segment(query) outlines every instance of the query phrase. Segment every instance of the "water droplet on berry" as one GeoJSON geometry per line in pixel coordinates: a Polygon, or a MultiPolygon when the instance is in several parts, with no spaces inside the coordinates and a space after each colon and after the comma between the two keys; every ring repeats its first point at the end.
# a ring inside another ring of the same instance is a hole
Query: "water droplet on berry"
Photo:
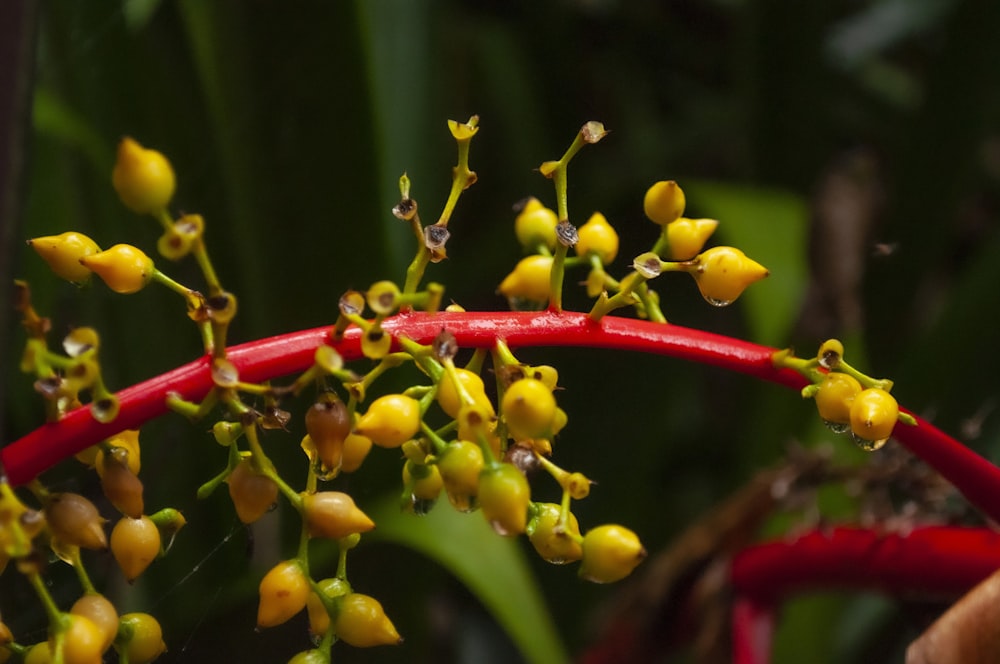
{"type": "Polygon", "coordinates": [[[888,440],[888,438],[879,439],[874,441],[865,439],[852,433],[851,436],[855,443],[863,450],[870,452],[878,450],[885,445],[888,440]]]}
{"type": "Polygon", "coordinates": [[[490,525],[493,529],[496,534],[500,536],[504,537],[508,536],[512,534],[508,529],[504,527],[502,523],[496,520],[492,520],[494,521],[490,521],[490,525]]]}
{"type": "Polygon", "coordinates": [[[733,300],[728,300],[720,299],[704,296],[704,299],[711,305],[717,307],[723,307],[728,306],[732,304],[733,300]]]}
{"type": "Polygon", "coordinates": [[[823,423],[829,430],[835,433],[840,434],[847,433],[850,429],[850,423],[838,423],[825,420],[824,419],[823,423]]]}
{"type": "Polygon", "coordinates": [[[410,501],[411,499],[411,509],[414,514],[418,516],[423,516],[429,513],[436,503],[436,499],[423,499],[411,494],[410,501]]]}

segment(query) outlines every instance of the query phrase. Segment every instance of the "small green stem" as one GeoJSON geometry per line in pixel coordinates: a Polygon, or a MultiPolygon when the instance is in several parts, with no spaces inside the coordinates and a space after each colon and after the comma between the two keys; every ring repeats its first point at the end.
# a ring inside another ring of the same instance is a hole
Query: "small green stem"
{"type": "Polygon", "coordinates": [[[209,295],[213,296],[223,292],[220,282],[203,241],[199,239],[193,243],[191,251],[199,265],[208,286],[209,295]]]}

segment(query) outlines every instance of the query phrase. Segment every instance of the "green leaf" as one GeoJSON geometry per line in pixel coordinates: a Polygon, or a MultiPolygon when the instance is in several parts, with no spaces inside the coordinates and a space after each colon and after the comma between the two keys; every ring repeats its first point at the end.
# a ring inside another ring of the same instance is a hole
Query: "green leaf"
{"type": "Polygon", "coordinates": [[[770,271],[768,278],[751,286],[741,297],[752,338],[759,343],[780,346],[786,344],[808,282],[807,247],[808,208],[801,197],[782,191],[753,188],[742,185],[703,181],[684,181],[683,186],[689,203],[688,208],[698,215],[718,219],[720,223],[716,236],[739,248],[770,271]]]}
{"type": "Polygon", "coordinates": [[[459,513],[446,505],[440,505],[425,516],[419,517],[402,512],[395,497],[384,500],[366,511],[379,526],[368,537],[407,546],[433,559],[447,569],[473,592],[517,644],[527,661],[543,664],[558,664],[569,659],[523,554],[522,541],[498,537],[480,515],[459,513]]]}

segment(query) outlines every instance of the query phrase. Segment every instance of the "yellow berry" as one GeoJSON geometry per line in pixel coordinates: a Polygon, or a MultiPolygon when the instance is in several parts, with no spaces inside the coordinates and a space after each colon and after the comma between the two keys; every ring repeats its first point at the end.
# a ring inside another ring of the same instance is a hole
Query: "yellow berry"
{"type": "Polygon", "coordinates": [[[527,527],[528,536],[537,553],[546,561],[555,564],[563,564],[578,560],[582,557],[581,538],[577,519],[573,513],[569,512],[565,523],[559,524],[561,509],[559,505],[551,503],[537,503],[535,507],[535,513],[527,527]]]}
{"type": "Polygon", "coordinates": [[[732,247],[718,246],[707,250],[695,258],[697,268],[693,274],[702,295],[710,303],[717,306],[725,306],[737,299],[747,286],[767,276],[767,269],[746,256],[741,250],[732,247]]]}
{"type": "Polygon", "coordinates": [[[371,439],[366,436],[354,433],[350,433],[344,441],[344,446],[341,464],[341,471],[348,473],[354,472],[360,467],[370,451],[373,444],[371,439]]]}
{"type": "Polygon", "coordinates": [[[515,219],[515,233],[519,243],[527,250],[532,251],[543,245],[551,249],[555,248],[557,240],[556,233],[556,228],[558,221],[556,213],[542,204],[538,199],[532,197],[525,204],[515,219]]]}
{"type": "Polygon", "coordinates": [[[396,448],[414,436],[420,430],[420,409],[419,402],[412,398],[401,394],[391,394],[377,398],[369,407],[366,413],[358,420],[355,431],[371,439],[374,444],[386,448],[396,448]]]}
{"type": "Polygon", "coordinates": [[[648,189],[644,197],[644,211],[647,217],[655,223],[662,225],[671,223],[683,215],[686,201],[683,191],[674,180],[657,182],[648,189]]]}
{"type": "Polygon", "coordinates": [[[58,493],[51,496],[44,508],[45,519],[53,536],[64,543],[90,549],[103,549],[108,545],[103,526],[105,521],[91,502],[78,494],[70,493],[58,493]]]}
{"type": "Polygon", "coordinates": [[[602,264],[606,265],[612,262],[617,255],[619,247],[619,238],[617,233],[602,213],[595,212],[586,223],[578,228],[578,241],[575,247],[576,254],[583,257],[593,253],[598,256],[602,264]]]}
{"type": "Polygon", "coordinates": [[[443,486],[443,479],[437,465],[428,465],[417,463],[412,460],[408,459],[403,467],[402,474],[403,486],[409,490],[414,501],[433,501],[437,499],[443,486]]]}
{"type": "Polygon", "coordinates": [[[512,272],[505,277],[498,288],[499,292],[510,300],[524,300],[530,302],[539,303],[548,302],[551,293],[550,278],[553,258],[549,256],[533,255],[521,259],[512,272]]]}
{"type": "Polygon", "coordinates": [[[449,500],[455,508],[461,511],[469,511],[475,507],[475,498],[477,494],[480,473],[484,465],[483,453],[479,445],[468,441],[461,440],[449,444],[442,454],[437,464],[449,500]]]}
{"type": "Polygon", "coordinates": [[[151,614],[135,612],[123,615],[120,621],[123,631],[131,635],[124,644],[116,643],[116,650],[128,659],[129,664],[147,664],[155,660],[167,649],[162,636],[162,629],[158,621],[151,614]]]}
{"type": "MultiPolygon", "coordinates": [[[[329,614],[321,600],[314,591],[309,594],[307,601],[307,609],[310,633],[320,637],[328,630],[330,623],[329,614]]],[[[328,597],[332,599],[348,594],[351,590],[350,584],[345,580],[337,578],[326,578],[317,583],[318,588],[328,597]]]]}
{"type": "Polygon", "coordinates": [[[119,616],[113,604],[103,595],[96,593],[91,593],[83,596],[76,601],[70,609],[70,613],[88,618],[102,632],[104,639],[102,643],[101,652],[106,651],[111,645],[117,635],[119,624],[119,616]]]}
{"type": "Polygon", "coordinates": [[[846,374],[838,372],[829,372],[818,386],[814,398],[820,417],[826,422],[836,425],[848,425],[851,420],[850,416],[851,408],[854,399],[862,390],[860,383],[852,377],[846,374]]]}
{"type": "Polygon", "coordinates": [[[304,516],[309,535],[313,537],[324,537],[332,539],[339,539],[348,535],[370,531],[375,527],[374,523],[363,511],[358,508],[350,495],[337,491],[326,491],[322,492],[302,494],[304,516]]]}
{"type": "Polygon", "coordinates": [[[397,645],[403,641],[392,623],[385,614],[382,606],[375,598],[358,593],[350,593],[340,599],[337,615],[334,624],[334,630],[338,638],[355,647],[370,647],[382,645],[397,645]]]}
{"type": "Polygon", "coordinates": [[[623,526],[611,524],[597,527],[587,532],[582,541],[582,561],[579,573],[581,577],[596,583],[608,583],[617,581],[629,575],[634,568],[647,556],[646,552],[635,533],[623,526]]]}
{"type": "Polygon", "coordinates": [[[258,608],[257,627],[264,628],[275,626],[285,622],[305,608],[310,590],[309,582],[297,561],[291,560],[281,562],[270,570],[261,581],[259,588],[260,599],[258,608]]]}
{"type": "Polygon", "coordinates": [[[46,236],[32,239],[27,242],[49,266],[56,275],[71,282],[80,284],[84,283],[90,278],[91,270],[80,263],[80,259],[101,252],[100,247],[89,237],[80,233],[70,231],[54,236],[46,236]]]}
{"type": "Polygon", "coordinates": [[[501,413],[511,436],[516,439],[549,438],[556,413],[556,402],[551,390],[542,381],[532,378],[525,378],[512,383],[504,394],[501,404],[501,413]]]}
{"type": "Polygon", "coordinates": [[[253,523],[271,509],[277,499],[278,491],[278,486],[272,479],[255,471],[249,459],[244,459],[234,469],[228,478],[229,492],[238,516],[241,521],[246,524],[253,523]]]}
{"type": "MultiPolygon", "coordinates": [[[[103,630],[87,617],[68,613],[69,627],[63,634],[62,651],[62,663],[67,664],[100,664],[102,660],[104,637],[103,630]]],[[[54,653],[55,647],[55,640],[50,635],[49,644],[54,653]]]]}
{"type": "Polygon", "coordinates": [[[525,531],[527,520],[527,512],[530,501],[530,488],[524,473],[509,463],[483,468],[479,476],[477,498],[484,517],[497,533],[503,536],[519,535],[525,531]]]}
{"type": "Polygon", "coordinates": [[[153,214],[166,207],[173,195],[175,187],[175,177],[171,164],[164,155],[157,151],[144,148],[132,138],[126,137],[118,144],[117,159],[112,172],[112,183],[121,200],[126,207],[139,214],[153,214]]]}
{"type": "Polygon", "coordinates": [[[154,523],[148,516],[143,515],[139,518],[123,517],[116,523],[111,536],[111,546],[112,552],[127,580],[131,582],[141,574],[159,554],[161,549],[161,536],[159,530],[154,523]]]}
{"type": "Polygon", "coordinates": [[[288,664],[330,664],[330,658],[328,654],[321,650],[315,649],[302,651],[293,656],[288,662],[288,664]]]}
{"type": "Polygon", "coordinates": [[[136,247],[126,244],[117,244],[107,250],[81,258],[80,263],[97,274],[115,292],[126,294],[137,292],[146,286],[154,276],[154,263],[146,254],[136,247]]]}
{"type": "Polygon", "coordinates": [[[862,440],[874,443],[880,443],[886,440],[891,434],[899,415],[898,403],[890,393],[880,388],[869,388],[862,391],[855,396],[850,411],[850,421],[852,433],[862,440]]]}
{"type": "Polygon", "coordinates": [[[705,243],[718,226],[718,221],[713,219],[693,219],[681,217],[668,224],[666,228],[669,250],[669,254],[666,258],[676,261],[690,259],[701,251],[705,243]]]}
{"type": "MultiPolygon", "coordinates": [[[[463,404],[456,388],[454,380],[446,373],[441,379],[436,396],[437,402],[450,417],[457,418],[459,411],[463,404]]],[[[458,368],[454,370],[456,377],[468,395],[474,402],[488,404],[484,383],[479,374],[463,368],[458,368]]]]}

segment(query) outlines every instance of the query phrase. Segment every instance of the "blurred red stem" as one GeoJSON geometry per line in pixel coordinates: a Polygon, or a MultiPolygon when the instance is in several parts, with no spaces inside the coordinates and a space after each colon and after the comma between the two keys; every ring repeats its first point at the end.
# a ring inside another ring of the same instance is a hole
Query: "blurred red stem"
{"type": "Polygon", "coordinates": [[[747,597],[736,597],[733,602],[732,615],[733,664],[766,664],[770,663],[775,620],[775,613],[771,606],[759,603],[747,597]]]}
{"type": "MultiPolygon", "coordinates": [[[[402,334],[421,343],[429,343],[443,327],[449,330],[463,347],[491,347],[498,336],[514,347],[568,346],[627,350],[671,356],[736,371],[799,390],[806,381],[793,371],[775,369],[770,359],[774,349],[699,330],[608,316],[597,324],[581,313],[547,311],[538,313],[477,312],[426,314],[418,313],[402,314],[386,320],[382,326],[394,334],[402,334]]],[[[116,421],[104,425],[91,418],[88,406],[69,413],[59,422],[46,424],[0,450],[0,458],[9,480],[14,486],[25,483],[63,459],[122,430],[136,427],[166,412],[165,397],[171,390],[192,401],[199,401],[212,387],[208,358],[203,358],[118,392],[122,408],[116,421]]],[[[894,434],[899,441],[938,470],[970,500],[992,518],[1000,522],[1000,469],[926,422],[918,419],[918,426],[897,425],[894,434]]],[[[231,347],[228,356],[239,369],[242,381],[259,382],[302,371],[311,365],[315,348],[322,343],[330,343],[329,326],[279,336],[231,347]]],[[[358,328],[351,328],[340,343],[334,344],[347,361],[361,357],[358,328]]]]}

